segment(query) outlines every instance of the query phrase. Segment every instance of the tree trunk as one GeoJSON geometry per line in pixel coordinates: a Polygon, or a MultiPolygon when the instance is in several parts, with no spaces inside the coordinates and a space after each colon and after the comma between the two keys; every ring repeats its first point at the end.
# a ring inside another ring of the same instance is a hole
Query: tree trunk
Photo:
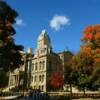
{"type": "Polygon", "coordinates": [[[85,87],[83,87],[83,90],[84,94],[83,94],[85,97],[85,87]]]}
{"type": "Polygon", "coordinates": [[[70,82],[70,95],[72,99],[72,84],[70,82]]]}

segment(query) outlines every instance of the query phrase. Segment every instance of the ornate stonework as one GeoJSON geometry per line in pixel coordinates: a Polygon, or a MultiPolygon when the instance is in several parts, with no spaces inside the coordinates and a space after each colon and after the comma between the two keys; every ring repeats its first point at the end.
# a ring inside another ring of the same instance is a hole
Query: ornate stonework
{"type": "Polygon", "coordinates": [[[51,73],[57,70],[61,70],[64,71],[65,62],[66,62],[67,53],[64,51],[60,53],[55,53],[53,52],[50,38],[46,31],[47,30],[43,30],[38,38],[37,45],[37,47],[34,53],[32,54],[32,49],[27,50],[29,55],[31,51],[31,55],[33,55],[35,55],[28,58],[28,62],[23,65],[20,69],[17,69],[17,73],[15,70],[13,73],[10,73],[9,82],[9,87],[14,86],[20,85],[20,81],[22,81],[22,83],[23,85],[23,82],[27,82],[28,85],[26,86],[31,87],[34,89],[40,89],[42,91],[47,91],[48,89],[48,84],[47,84],[51,74],[53,74],[51,73]],[[27,74],[26,77],[28,78],[24,78],[23,76],[23,80],[20,80],[21,78],[20,79],[21,75],[20,77],[21,74],[20,73],[21,71],[25,73],[23,74],[27,74]],[[26,67],[27,70],[25,70],[25,65],[26,67]]]}

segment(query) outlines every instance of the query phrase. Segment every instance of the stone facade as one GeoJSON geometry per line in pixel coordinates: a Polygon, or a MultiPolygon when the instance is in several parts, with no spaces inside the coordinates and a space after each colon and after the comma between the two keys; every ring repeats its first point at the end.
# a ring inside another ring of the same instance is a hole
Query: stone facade
{"type": "Polygon", "coordinates": [[[61,65],[60,67],[61,63],[59,62],[61,62],[60,58],[57,54],[53,53],[50,39],[46,31],[44,30],[43,30],[38,39],[37,48],[35,54],[34,52],[34,56],[32,60],[32,72],[31,70],[32,74],[31,73],[32,78],[31,85],[33,89],[39,89],[43,91],[47,91],[47,82],[49,78],[51,73],[55,70],[60,69],[61,65]]]}
{"type": "Polygon", "coordinates": [[[49,37],[49,36],[45,30],[43,30],[38,38],[37,45],[37,47],[34,53],[32,55],[32,49],[29,49],[28,55],[29,53],[30,55],[30,51],[32,56],[29,57],[27,63],[25,61],[25,63],[22,67],[21,65],[21,69],[18,70],[18,69],[12,73],[10,73],[9,82],[9,86],[16,86],[20,84],[22,84],[25,82],[28,84],[27,87],[30,87],[34,89],[40,89],[42,91],[47,91],[48,89],[48,81],[50,77],[53,72],[59,70],[64,72],[64,68],[66,64],[66,61],[68,57],[67,56],[67,51],[65,51],[58,53],[54,53],[54,51],[52,49],[51,41],[49,37]],[[20,71],[21,72],[25,74],[24,77],[26,74],[26,80],[23,76],[24,79],[22,81],[20,77],[21,77],[20,71]],[[20,81],[21,81],[23,82],[21,83],[20,81]]]}

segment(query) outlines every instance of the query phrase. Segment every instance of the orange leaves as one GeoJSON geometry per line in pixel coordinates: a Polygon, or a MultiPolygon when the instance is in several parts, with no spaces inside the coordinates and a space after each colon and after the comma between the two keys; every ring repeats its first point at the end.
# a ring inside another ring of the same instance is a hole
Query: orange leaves
{"type": "Polygon", "coordinates": [[[85,43],[82,47],[81,45],[81,49],[85,52],[86,52],[91,55],[95,62],[100,62],[100,24],[95,24],[97,25],[91,25],[87,27],[84,31],[84,35],[82,39],[82,41],[85,41],[85,43]]]}
{"type": "Polygon", "coordinates": [[[82,41],[95,40],[100,39],[100,24],[96,24],[98,25],[91,25],[89,26],[83,31],[84,35],[82,39],[82,41]]]}
{"type": "Polygon", "coordinates": [[[94,39],[94,35],[93,34],[89,34],[87,35],[88,39],[94,39]]]}
{"type": "Polygon", "coordinates": [[[95,26],[91,25],[92,26],[88,26],[83,32],[85,34],[89,34],[94,32],[95,28],[95,26]]]}
{"type": "Polygon", "coordinates": [[[82,49],[83,51],[89,54],[91,54],[91,50],[92,51],[90,47],[87,47],[83,46],[82,49]]]}
{"type": "Polygon", "coordinates": [[[100,39],[100,32],[99,32],[95,34],[95,39],[100,39]]]}
{"type": "Polygon", "coordinates": [[[84,44],[82,47],[81,45],[81,50],[89,54],[93,53],[92,52],[92,48],[91,50],[92,44],[91,43],[88,43],[84,44]]]}
{"type": "Polygon", "coordinates": [[[100,62],[100,58],[95,58],[95,62],[100,62]]]}
{"type": "Polygon", "coordinates": [[[55,88],[60,88],[63,84],[63,79],[64,81],[63,74],[63,73],[59,71],[56,71],[55,73],[54,71],[50,79],[51,81],[51,86],[55,88]]]}
{"type": "Polygon", "coordinates": [[[89,40],[94,39],[94,35],[90,33],[86,33],[88,34],[84,34],[86,35],[84,36],[86,40],[89,40]]]}
{"type": "Polygon", "coordinates": [[[100,32],[100,24],[96,24],[95,26],[96,32],[100,32]]]}
{"type": "Polygon", "coordinates": [[[100,49],[99,48],[95,49],[92,49],[92,48],[85,45],[81,47],[81,50],[91,55],[94,60],[96,61],[100,61],[100,55],[99,57],[100,53],[100,49]]]}

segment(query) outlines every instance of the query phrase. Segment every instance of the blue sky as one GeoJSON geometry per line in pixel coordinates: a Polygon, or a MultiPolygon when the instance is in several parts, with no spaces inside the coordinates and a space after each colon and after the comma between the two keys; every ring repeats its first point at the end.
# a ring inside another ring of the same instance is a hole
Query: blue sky
{"type": "Polygon", "coordinates": [[[52,43],[53,50],[56,52],[62,51],[66,49],[67,48],[72,51],[75,52],[77,52],[78,51],[81,44],[80,38],[82,37],[82,32],[85,28],[87,26],[92,24],[96,24],[100,23],[100,0],[4,0],[10,5],[19,13],[19,17],[17,17],[17,24],[15,25],[17,33],[14,37],[16,41],[17,44],[22,44],[25,48],[26,51],[27,49],[27,48],[31,47],[34,49],[36,48],[37,44],[37,39],[42,30],[42,29],[46,29],[51,39],[52,43]]]}

